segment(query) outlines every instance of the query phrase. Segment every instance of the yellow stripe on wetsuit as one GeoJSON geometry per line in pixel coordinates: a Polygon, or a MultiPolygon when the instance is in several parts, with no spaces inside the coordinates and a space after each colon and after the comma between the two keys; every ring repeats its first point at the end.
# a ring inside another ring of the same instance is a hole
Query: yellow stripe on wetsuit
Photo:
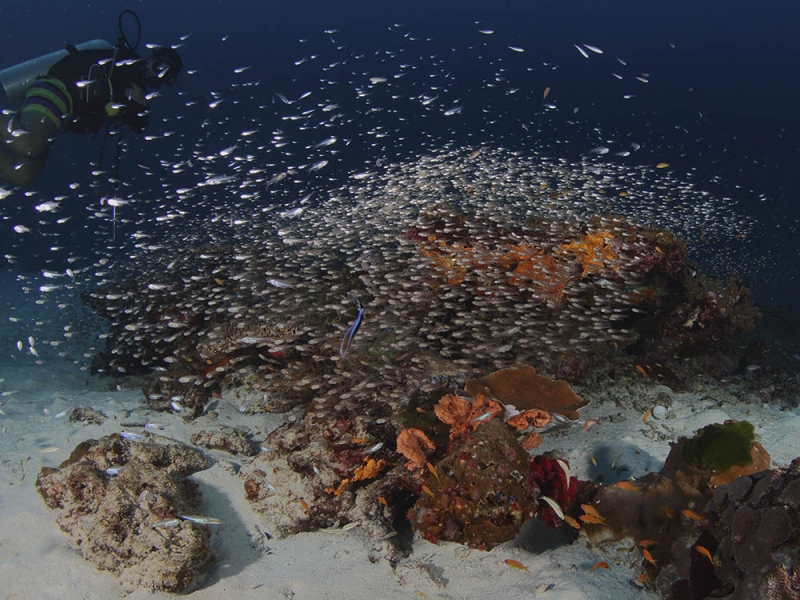
{"type": "Polygon", "coordinates": [[[72,99],[65,85],[61,80],[51,77],[47,77],[37,80],[27,91],[25,100],[20,110],[20,116],[26,112],[41,114],[60,129],[72,115],[73,108],[72,99]]]}

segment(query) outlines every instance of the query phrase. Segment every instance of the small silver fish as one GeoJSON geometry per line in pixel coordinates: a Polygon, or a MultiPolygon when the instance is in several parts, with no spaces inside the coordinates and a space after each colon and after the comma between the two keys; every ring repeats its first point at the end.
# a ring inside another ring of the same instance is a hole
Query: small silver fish
{"type": "Polygon", "coordinates": [[[154,529],[161,528],[169,528],[177,526],[181,523],[181,519],[177,518],[170,518],[172,519],[167,519],[159,521],[150,526],[154,529]]]}
{"type": "Polygon", "coordinates": [[[482,414],[477,417],[473,418],[470,422],[481,422],[486,420],[490,418],[496,412],[492,411],[488,411],[488,412],[482,414]]]}
{"type": "Polygon", "coordinates": [[[296,287],[288,282],[282,280],[276,279],[268,279],[266,282],[273,286],[280,289],[288,289],[296,287]]]}
{"type": "Polygon", "coordinates": [[[196,515],[177,515],[180,519],[192,522],[199,524],[207,525],[211,525],[222,524],[222,520],[212,517],[196,515]]]}

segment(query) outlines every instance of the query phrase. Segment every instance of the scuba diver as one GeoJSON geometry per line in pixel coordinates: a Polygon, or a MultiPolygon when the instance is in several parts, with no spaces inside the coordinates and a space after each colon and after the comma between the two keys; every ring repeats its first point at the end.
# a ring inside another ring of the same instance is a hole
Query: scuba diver
{"type": "Polygon", "coordinates": [[[0,97],[11,103],[22,103],[14,113],[0,115],[0,179],[16,186],[27,187],[35,181],[44,166],[51,146],[58,133],[95,134],[105,127],[107,136],[110,129],[125,126],[140,134],[148,124],[149,91],[174,84],[183,65],[178,52],[170,47],[153,47],[151,55],[142,59],[136,51],[141,33],[139,19],[131,10],[121,12],[118,21],[120,36],[115,47],[103,40],[95,40],[46,55],[0,71],[0,97]],[[127,13],[135,17],[137,28],[136,44],[130,45],[123,31],[122,19],[127,13]]]}

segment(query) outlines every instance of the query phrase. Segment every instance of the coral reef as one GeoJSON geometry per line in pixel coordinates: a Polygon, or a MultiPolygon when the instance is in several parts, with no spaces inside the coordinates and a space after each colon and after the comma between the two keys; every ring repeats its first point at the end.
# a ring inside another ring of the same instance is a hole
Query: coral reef
{"type": "Polygon", "coordinates": [[[48,507],[58,511],[57,522],[86,559],[101,569],[118,574],[123,589],[130,591],[141,588],[177,592],[189,590],[199,582],[212,559],[208,527],[182,518],[196,513],[200,503],[200,495],[195,485],[185,478],[208,467],[207,461],[191,448],[175,444],[162,445],[151,439],[135,441],[114,434],[100,439],[82,442],[58,468],[43,468],[36,480],[37,489],[48,507]]]}
{"type": "Polygon", "coordinates": [[[376,400],[364,405],[332,396],[318,399],[301,420],[290,422],[271,432],[263,445],[265,450],[243,466],[241,472],[246,498],[260,518],[263,529],[271,535],[286,536],[297,532],[359,524],[370,537],[373,557],[394,558],[395,549],[391,542],[398,510],[410,500],[410,494],[403,485],[404,470],[395,465],[395,449],[396,430],[390,419],[391,411],[387,403],[376,400]]]}
{"type": "MultiPolygon", "coordinates": [[[[522,159],[499,151],[483,154],[467,165],[449,152],[408,166],[410,177],[387,171],[392,197],[384,197],[383,187],[344,187],[318,210],[307,207],[287,222],[271,211],[252,224],[249,239],[182,247],[155,267],[134,270],[128,277],[83,294],[85,302],[111,324],[104,347],[95,357],[94,370],[121,375],[161,371],[147,385],[146,396],[151,407],[197,417],[219,387],[247,386],[264,394],[247,409],[283,411],[335,390],[345,395],[361,381],[383,386],[384,397],[398,403],[409,389],[432,376],[462,373],[467,377],[535,360],[553,375],[575,381],[608,366],[609,350],[630,347],[632,357],[669,367],[675,353],[708,348],[711,341],[749,328],[757,314],[748,291],[735,278],[724,284],[698,274],[681,239],[666,228],[640,224],[633,216],[615,216],[612,199],[599,189],[595,171],[583,172],[547,165],[563,182],[559,187],[550,176],[509,177],[522,159]],[[350,353],[340,357],[341,338],[351,323],[353,298],[365,309],[350,353]],[[496,210],[501,189],[507,204],[496,210]]],[[[532,165],[524,172],[539,173],[532,165]]],[[[685,196],[684,187],[672,191],[685,196]]]]}
{"type": "MultiPolygon", "coordinates": [[[[117,375],[146,374],[145,395],[148,406],[196,418],[224,388],[236,388],[241,412],[280,411],[303,406],[267,438],[260,452],[240,473],[247,496],[267,532],[278,535],[361,524],[371,538],[373,556],[393,556],[391,537],[406,514],[426,539],[455,541],[486,549],[514,536],[520,525],[537,514],[552,527],[561,525],[559,509],[595,541],[620,536],[660,540],[645,568],[652,574],[670,561],[670,548],[699,531],[705,519],[682,516],[682,510],[700,510],[715,488],[762,465],[767,454],[751,443],[752,464],[727,467],[704,442],[678,442],[663,473],[618,485],[584,484],[580,492],[587,506],[603,505],[600,516],[575,510],[576,481],[569,477],[567,464],[549,456],[529,458],[544,428],[576,421],[585,403],[564,380],[630,373],[680,380],[685,356],[712,353],[720,341],[751,328],[758,315],[749,292],[735,275],[723,283],[699,273],[683,240],[668,228],[688,221],[655,208],[648,216],[659,225],[642,224],[643,187],[634,198],[607,193],[614,182],[597,174],[602,167],[538,161],[488,149],[470,161],[450,151],[394,167],[328,195],[319,206],[305,205],[286,213],[268,210],[248,222],[248,235],[217,243],[212,231],[188,237],[122,277],[84,294],[85,303],[110,322],[104,348],[95,356],[93,370],[117,375]],[[359,302],[358,328],[353,328],[353,300],[359,302]],[[534,362],[553,378],[542,376],[524,362],[534,362]]],[[[244,452],[247,446],[224,433],[200,435],[195,442],[244,452]]],[[[683,185],[671,187],[670,196],[708,206],[683,185]]],[[[664,186],[650,207],[665,207],[664,186]]],[[[624,187],[638,187],[632,176],[624,187]]]]}
{"type": "Polygon", "coordinates": [[[450,427],[447,447],[435,453],[433,443],[418,429],[407,429],[400,433],[400,439],[425,439],[424,453],[418,452],[416,446],[403,454],[408,458],[407,469],[420,471],[408,483],[419,492],[419,498],[407,514],[412,524],[428,541],[454,541],[481,549],[490,549],[503,542],[514,538],[522,524],[539,515],[551,528],[561,525],[553,504],[566,511],[576,498],[578,481],[570,477],[568,464],[543,455],[530,459],[527,451],[536,445],[531,442],[532,436],[540,437],[535,428],[545,427],[551,421],[551,414],[533,407],[541,395],[541,405],[563,411],[578,418],[576,407],[586,405],[564,381],[556,382],[536,375],[534,368],[519,365],[467,383],[467,390],[480,390],[473,399],[451,393],[443,395],[434,407],[435,416],[450,427]],[[431,454],[443,457],[434,463],[427,462],[428,475],[421,469],[424,458],[431,454]],[[515,431],[530,431],[521,443],[517,441],[515,431]],[[490,398],[480,392],[496,394],[498,398],[490,398]],[[525,410],[517,411],[513,406],[523,406],[525,410]],[[511,404],[504,406],[499,398],[511,404]]]}
{"type": "Polygon", "coordinates": [[[253,456],[258,453],[256,449],[246,433],[236,428],[225,426],[221,426],[213,431],[209,431],[203,430],[192,435],[190,439],[191,443],[211,449],[220,450],[236,455],[253,456]]]}
{"type": "Polygon", "coordinates": [[[673,563],[663,571],[657,583],[666,598],[699,598],[723,595],[736,599],[792,600],[800,598],[800,459],[795,459],[788,467],[746,475],[716,489],[704,509],[709,524],[694,541],[673,550],[673,563]],[[712,557],[707,557],[696,551],[698,547],[706,548],[712,557]]]}
{"type": "MultiPolygon", "coordinates": [[[[721,490],[736,490],[752,477],[760,478],[770,466],[770,456],[754,438],[748,422],[728,422],[703,428],[691,438],[680,438],[674,443],[660,473],[652,473],[636,480],[613,483],[582,482],[578,496],[587,514],[581,516],[582,530],[593,542],[598,543],[630,537],[636,542],[642,555],[642,566],[648,581],[675,581],[675,568],[682,578],[690,578],[690,570],[707,585],[715,580],[706,563],[715,561],[703,555],[701,548],[713,556],[721,539],[713,526],[720,521],[713,514],[714,498],[718,498],[721,490]],[[727,462],[728,468],[721,471],[697,462],[697,448],[709,449],[709,456],[716,456],[716,445],[726,446],[731,443],[731,435],[737,444],[746,438],[749,458],[744,465],[727,462]],[[661,574],[670,564],[668,575],[661,574]],[[729,434],[720,436],[720,430],[729,434]]],[[[703,598],[711,589],[700,595],[690,594],[686,597],[703,598]]]]}

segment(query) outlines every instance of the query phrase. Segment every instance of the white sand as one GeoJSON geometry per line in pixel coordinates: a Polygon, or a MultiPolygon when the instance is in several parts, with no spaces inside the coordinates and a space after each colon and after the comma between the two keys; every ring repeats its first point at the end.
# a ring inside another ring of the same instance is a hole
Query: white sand
{"type": "MultiPolygon", "coordinates": [[[[512,541],[485,553],[447,542],[436,546],[416,536],[412,555],[400,561],[394,570],[387,561],[368,562],[368,541],[358,527],[344,533],[307,533],[281,540],[259,540],[258,521],[245,499],[242,482],[228,465],[243,460],[220,452],[208,452],[217,462],[210,469],[193,475],[203,494],[202,514],[219,517],[225,524],[213,528],[213,545],[218,559],[202,587],[189,595],[193,598],[288,598],[316,600],[324,598],[501,598],[616,599],[653,596],[636,585],[641,558],[635,553],[590,545],[584,536],[574,543],[535,556],[512,541]],[[510,557],[528,566],[529,573],[511,568],[503,562],[510,557]],[[610,563],[612,569],[590,572],[590,567],[601,559],[610,563]]],[[[44,347],[39,365],[29,353],[17,353],[0,372],[3,405],[0,423],[0,598],[105,598],[124,596],[112,574],[98,571],[73,550],[55,522],[56,513],[46,508],[33,484],[41,466],[58,466],[79,442],[121,430],[122,421],[155,421],[167,424],[163,435],[187,443],[191,434],[212,424],[209,416],[187,425],[174,415],[152,414],[142,408],[142,393],[137,389],[115,389],[115,380],[88,376],[70,363],[58,358],[54,349],[44,347]],[[60,413],[77,406],[91,406],[109,417],[103,425],[70,424],[60,413]],[[50,446],[61,450],[43,453],[50,446]]],[[[660,469],[669,450],[668,440],[690,434],[706,424],[732,418],[750,420],[777,467],[800,455],[800,411],[783,411],[764,405],[738,403],[731,389],[706,383],[694,393],[679,394],[633,373],[629,380],[599,390],[578,389],[592,403],[581,412],[584,418],[616,417],[584,432],[579,428],[545,434],[541,451],[556,450],[569,460],[574,475],[584,480],[611,473],[611,464],[635,477],[660,469]],[[664,418],[642,422],[642,413],[631,406],[652,405],[659,391],[672,397],[672,407],[664,418]]],[[[216,423],[246,426],[260,439],[283,418],[279,415],[244,415],[222,400],[216,423]]],[[[170,596],[141,589],[130,598],[158,598],[170,596]]]]}

